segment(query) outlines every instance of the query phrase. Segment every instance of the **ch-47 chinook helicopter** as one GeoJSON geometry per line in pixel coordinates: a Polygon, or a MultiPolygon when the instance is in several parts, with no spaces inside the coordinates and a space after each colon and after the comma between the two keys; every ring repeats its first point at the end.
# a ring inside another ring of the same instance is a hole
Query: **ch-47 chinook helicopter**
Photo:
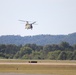
{"type": "Polygon", "coordinates": [[[20,20],[18,21],[26,22],[25,27],[25,29],[32,29],[34,27],[32,25],[36,23],[36,21],[31,23],[29,23],[29,21],[20,20]]]}

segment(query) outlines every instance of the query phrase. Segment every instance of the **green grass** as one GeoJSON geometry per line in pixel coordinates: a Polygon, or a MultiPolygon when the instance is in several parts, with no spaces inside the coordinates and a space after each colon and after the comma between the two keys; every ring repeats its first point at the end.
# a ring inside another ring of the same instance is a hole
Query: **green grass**
{"type": "MultiPolygon", "coordinates": [[[[9,72],[16,73],[21,73],[34,74],[50,74],[63,75],[76,75],[76,65],[45,65],[41,64],[43,65],[35,64],[32,63],[32,64],[0,64],[0,72],[3,73],[11,73],[9,72]]],[[[39,64],[40,62],[43,63],[76,63],[76,61],[72,61],[66,60],[68,61],[63,61],[49,60],[41,60],[43,61],[39,60],[38,59],[39,64]]],[[[12,63],[17,62],[22,62],[20,63],[24,62],[22,63],[27,62],[30,60],[24,61],[26,60],[0,60],[1,63],[3,62],[7,63],[5,62],[14,62],[12,63]]]]}

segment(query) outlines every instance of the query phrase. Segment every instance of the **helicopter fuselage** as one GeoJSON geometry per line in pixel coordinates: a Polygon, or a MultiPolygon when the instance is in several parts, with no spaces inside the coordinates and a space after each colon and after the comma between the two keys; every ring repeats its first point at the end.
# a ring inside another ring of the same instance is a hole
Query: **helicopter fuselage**
{"type": "Polygon", "coordinates": [[[26,24],[25,27],[25,29],[32,29],[33,28],[32,24],[26,24]]]}

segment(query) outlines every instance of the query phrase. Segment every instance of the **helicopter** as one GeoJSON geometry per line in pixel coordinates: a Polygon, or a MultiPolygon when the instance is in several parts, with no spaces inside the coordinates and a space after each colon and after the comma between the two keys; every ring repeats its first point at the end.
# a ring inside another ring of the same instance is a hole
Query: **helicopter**
{"type": "Polygon", "coordinates": [[[19,21],[26,22],[25,27],[25,29],[31,29],[32,31],[33,27],[32,25],[36,23],[36,21],[35,21],[31,23],[29,23],[30,21],[19,20],[19,21]]]}

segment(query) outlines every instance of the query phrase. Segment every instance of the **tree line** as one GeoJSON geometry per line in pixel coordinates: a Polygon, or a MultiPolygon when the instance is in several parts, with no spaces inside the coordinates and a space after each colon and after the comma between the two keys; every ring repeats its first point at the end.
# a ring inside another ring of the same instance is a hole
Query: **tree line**
{"type": "Polygon", "coordinates": [[[62,42],[59,44],[51,44],[53,45],[50,44],[42,46],[43,45],[29,44],[22,45],[8,44],[0,44],[0,59],[34,59],[39,60],[37,59],[42,60],[48,59],[51,60],[76,60],[76,43],[75,45],[71,45],[67,42],[62,42]]]}

